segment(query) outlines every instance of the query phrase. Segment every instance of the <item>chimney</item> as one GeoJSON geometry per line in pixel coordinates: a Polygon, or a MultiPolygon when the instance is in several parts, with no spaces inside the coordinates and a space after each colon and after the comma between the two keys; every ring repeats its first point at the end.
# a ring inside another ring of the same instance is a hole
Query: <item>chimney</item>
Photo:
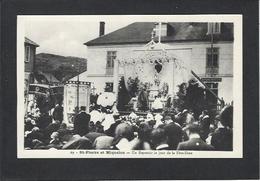
{"type": "Polygon", "coordinates": [[[99,36],[103,36],[105,32],[105,22],[101,21],[103,22],[100,22],[99,32],[99,36]]]}

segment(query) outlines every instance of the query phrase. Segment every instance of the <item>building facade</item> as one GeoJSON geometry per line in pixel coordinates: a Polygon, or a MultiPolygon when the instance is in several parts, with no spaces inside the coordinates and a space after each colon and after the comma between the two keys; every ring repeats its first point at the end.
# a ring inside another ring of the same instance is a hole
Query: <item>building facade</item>
{"type": "Polygon", "coordinates": [[[40,46],[34,42],[26,37],[25,36],[24,49],[24,53],[25,57],[24,61],[25,67],[24,66],[25,77],[25,81],[29,83],[33,83],[34,80],[33,75],[35,66],[35,62],[36,48],[40,46]]]}
{"type": "MultiPolygon", "coordinates": [[[[111,87],[115,93],[117,85],[114,73],[116,59],[122,59],[127,56],[132,52],[145,46],[151,39],[153,35],[155,42],[161,41],[160,42],[167,46],[167,51],[171,51],[176,57],[184,62],[186,67],[196,73],[202,80],[219,98],[223,98],[227,104],[233,100],[233,59],[233,23],[162,23],[159,31],[158,23],[146,22],[137,22],[129,25],[123,28],[106,35],[102,35],[99,37],[86,43],[88,60],[88,70],[87,75],[88,81],[93,82],[97,92],[103,92],[106,87],[111,87]]],[[[177,82],[173,82],[170,94],[176,93],[177,82]]],[[[121,66],[119,67],[119,77],[125,73],[121,66]]],[[[179,70],[171,70],[175,72],[179,70]]]]}

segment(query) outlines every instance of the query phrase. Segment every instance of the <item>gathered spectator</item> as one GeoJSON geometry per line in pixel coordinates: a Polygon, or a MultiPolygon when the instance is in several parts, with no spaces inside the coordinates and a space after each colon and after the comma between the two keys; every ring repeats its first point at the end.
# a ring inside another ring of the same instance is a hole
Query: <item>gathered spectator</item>
{"type": "Polygon", "coordinates": [[[113,149],[126,150],[131,150],[132,148],[132,144],[131,146],[130,141],[134,138],[134,134],[133,127],[127,123],[121,123],[116,127],[115,132],[115,134],[112,145],[115,148],[113,149]]]}
{"type": "Polygon", "coordinates": [[[113,140],[113,137],[107,136],[100,136],[96,138],[93,144],[93,148],[98,150],[102,149],[106,149],[107,150],[111,149],[112,144],[113,140]]]}
{"type": "Polygon", "coordinates": [[[59,102],[55,107],[52,115],[54,120],[56,120],[60,121],[61,124],[63,120],[63,108],[59,102]]]}
{"type": "Polygon", "coordinates": [[[49,142],[50,137],[53,132],[57,132],[60,127],[60,122],[57,120],[53,120],[53,122],[48,125],[44,130],[44,133],[45,137],[48,141],[49,142]]]}
{"type": "Polygon", "coordinates": [[[168,137],[167,143],[168,143],[170,151],[171,150],[176,150],[179,143],[180,142],[182,141],[183,132],[182,129],[178,123],[172,122],[164,126],[166,136],[168,137]]]}
{"type": "Polygon", "coordinates": [[[95,126],[96,130],[95,131],[99,133],[104,133],[104,129],[102,125],[101,126],[101,122],[97,121],[95,126]]]}
{"type": "Polygon", "coordinates": [[[71,136],[72,135],[71,131],[67,129],[67,125],[65,123],[61,123],[60,127],[57,132],[59,133],[59,138],[63,143],[63,141],[67,141],[71,136]]]}
{"type": "Polygon", "coordinates": [[[201,119],[200,124],[200,129],[201,129],[200,133],[202,140],[203,140],[205,141],[209,134],[210,130],[210,117],[207,115],[206,115],[201,119]]]}
{"type": "Polygon", "coordinates": [[[193,123],[191,124],[190,124],[184,129],[186,132],[189,138],[189,140],[184,142],[179,143],[177,149],[178,150],[212,150],[215,148],[210,145],[209,145],[200,138],[200,129],[198,124],[193,123]]]}
{"type": "Polygon", "coordinates": [[[150,150],[152,149],[150,143],[150,137],[152,129],[152,128],[148,123],[144,122],[140,124],[138,128],[138,136],[137,140],[138,139],[136,143],[133,148],[133,149],[138,150],[150,150]]]}
{"type": "Polygon", "coordinates": [[[95,139],[101,136],[106,136],[106,134],[98,132],[90,132],[86,134],[85,137],[89,139],[91,142],[92,144],[95,140],[95,139]]]}
{"type": "Polygon", "coordinates": [[[90,115],[85,112],[86,111],[86,107],[85,106],[81,106],[80,108],[80,112],[76,115],[74,122],[74,133],[76,134],[80,134],[78,135],[82,136],[88,133],[89,130],[88,130],[90,118],[90,115]]]}
{"type": "Polygon", "coordinates": [[[28,118],[25,119],[25,131],[29,131],[33,129],[32,128],[35,126],[32,124],[32,119],[28,117],[28,118]]]}
{"type": "Polygon", "coordinates": [[[164,124],[168,124],[173,122],[172,117],[170,115],[166,115],[164,118],[164,124]]]}
{"type": "Polygon", "coordinates": [[[229,151],[233,151],[233,106],[227,106],[221,110],[220,114],[211,122],[208,111],[204,110],[200,116],[195,118],[193,113],[187,109],[181,110],[176,108],[171,110],[168,109],[161,112],[137,112],[125,113],[111,110],[110,106],[104,107],[100,105],[93,108],[90,114],[85,113],[86,107],[80,107],[80,111],[77,115],[73,117],[73,125],[63,122],[63,109],[60,105],[56,105],[51,114],[41,110],[32,101],[30,104],[30,110],[24,118],[25,125],[24,128],[24,149],[95,149],[99,150],[104,149],[114,149],[126,151],[131,150],[206,150],[229,151]]]}
{"type": "Polygon", "coordinates": [[[118,116],[114,117],[115,119],[115,123],[112,124],[109,129],[104,132],[109,136],[114,137],[115,137],[115,131],[117,126],[122,123],[122,120],[118,118],[120,117],[118,116]]]}
{"type": "Polygon", "coordinates": [[[221,151],[232,151],[233,149],[233,134],[232,130],[233,120],[233,107],[231,106],[225,106],[221,111],[220,116],[220,120],[218,123],[218,128],[214,131],[216,132],[212,133],[210,144],[214,146],[216,150],[221,151]]]}
{"type": "Polygon", "coordinates": [[[90,121],[89,124],[89,132],[95,132],[96,130],[95,125],[93,121],[90,121]]]}
{"type": "Polygon", "coordinates": [[[200,116],[199,117],[199,122],[201,122],[204,117],[207,116],[208,116],[208,111],[207,110],[203,110],[200,116]]]}
{"type": "Polygon", "coordinates": [[[48,145],[47,144],[47,148],[52,148],[61,149],[63,145],[59,138],[59,133],[57,132],[53,132],[50,137],[51,139],[48,145]]]}
{"type": "Polygon", "coordinates": [[[151,139],[152,147],[156,150],[167,150],[169,149],[169,145],[166,143],[168,142],[166,134],[164,129],[162,128],[158,128],[154,129],[151,133],[151,139]]]}
{"type": "Polygon", "coordinates": [[[80,135],[75,135],[64,145],[63,145],[62,149],[92,149],[92,145],[91,141],[87,138],[83,136],[82,138],[80,135]]]}

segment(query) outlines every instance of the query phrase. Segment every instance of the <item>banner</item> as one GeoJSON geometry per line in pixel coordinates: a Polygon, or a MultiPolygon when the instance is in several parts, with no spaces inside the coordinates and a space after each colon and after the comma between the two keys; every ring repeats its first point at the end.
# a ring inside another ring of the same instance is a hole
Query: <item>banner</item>
{"type": "Polygon", "coordinates": [[[64,87],[64,119],[65,123],[69,124],[73,124],[73,118],[75,114],[75,109],[77,106],[77,96],[79,96],[78,101],[79,101],[78,105],[80,106],[78,107],[85,106],[86,108],[86,112],[89,112],[90,96],[90,83],[88,82],[79,82],[79,86],[78,86],[76,81],[69,81],[64,87]],[[79,89],[78,94],[77,93],[77,85],[79,89]]]}

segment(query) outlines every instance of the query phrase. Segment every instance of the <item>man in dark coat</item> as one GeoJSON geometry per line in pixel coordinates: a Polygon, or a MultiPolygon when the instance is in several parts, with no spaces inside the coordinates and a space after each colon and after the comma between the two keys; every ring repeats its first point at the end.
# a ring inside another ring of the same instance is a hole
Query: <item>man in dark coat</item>
{"type": "Polygon", "coordinates": [[[178,126],[180,125],[174,122],[171,123],[167,124],[164,127],[167,138],[168,136],[167,142],[169,146],[169,149],[172,150],[176,150],[179,143],[180,142],[181,142],[183,134],[183,130],[182,130],[181,126],[178,126]]]}
{"type": "Polygon", "coordinates": [[[89,129],[89,127],[90,115],[85,112],[86,111],[86,107],[85,106],[81,106],[80,109],[80,111],[76,116],[74,120],[74,134],[79,134],[81,136],[86,135],[88,133],[89,129]]]}
{"type": "Polygon", "coordinates": [[[188,137],[189,135],[189,140],[184,142],[179,143],[177,150],[213,150],[214,148],[213,146],[209,145],[201,139],[199,134],[200,132],[199,125],[194,123],[193,123],[189,125],[184,129],[186,130],[188,137]]]}
{"type": "Polygon", "coordinates": [[[53,119],[56,120],[60,121],[61,124],[63,120],[63,108],[59,102],[55,107],[53,113],[53,119]]]}
{"type": "Polygon", "coordinates": [[[232,151],[233,149],[233,133],[232,129],[233,121],[233,107],[231,106],[227,106],[223,108],[220,113],[220,120],[218,123],[218,127],[212,135],[211,140],[211,145],[213,145],[217,151],[232,151]]]}
{"type": "Polygon", "coordinates": [[[168,139],[167,141],[167,136],[164,129],[162,128],[157,128],[152,131],[150,136],[151,138],[152,147],[156,150],[169,150],[169,145],[167,143],[168,139]]]}

